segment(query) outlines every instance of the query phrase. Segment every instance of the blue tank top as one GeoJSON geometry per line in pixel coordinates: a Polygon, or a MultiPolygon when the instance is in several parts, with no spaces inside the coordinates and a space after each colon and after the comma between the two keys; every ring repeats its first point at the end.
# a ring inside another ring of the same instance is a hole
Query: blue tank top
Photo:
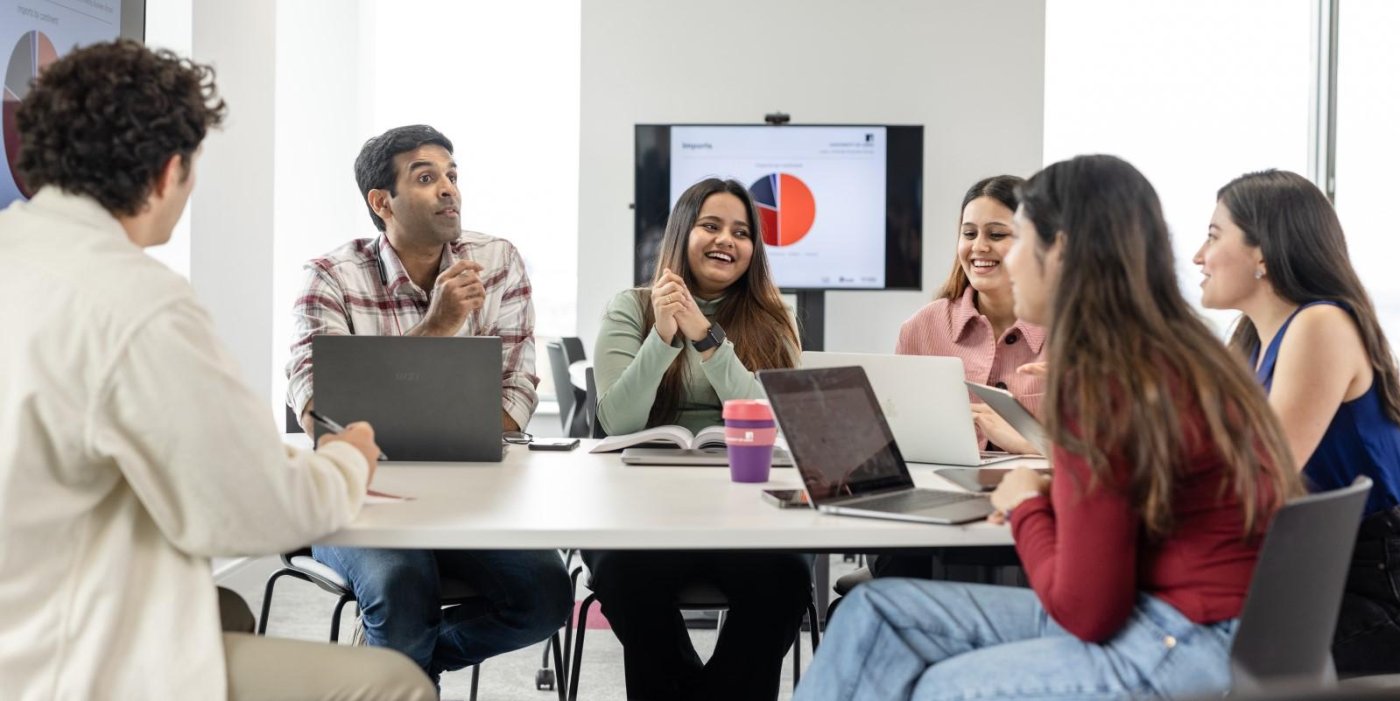
{"type": "MultiPolygon", "coordinates": [[[[1316,449],[1305,465],[1303,475],[1309,488],[1314,491],[1334,490],[1348,485],[1359,475],[1366,475],[1374,481],[1366,507],[1366,515],[1396,507],[1400,502],[1400,427],[1385,414],[1377,384],[1375,380],[1362,396],[1341,404],[1316,449]]],[[[1257,377],[1267,391],[1271,390],[1274,371],[1281,342],[1294,317],[1305,308],[1319,304],[1329,304],[1345,309],[1344,305],[1330,301],[1320,301],[1303,305],[1288,318],[1265,350],[1262,364],[1258,362],[1259,350],[1251,355],[1251,366],[1257,366],[1257,377]]]]}

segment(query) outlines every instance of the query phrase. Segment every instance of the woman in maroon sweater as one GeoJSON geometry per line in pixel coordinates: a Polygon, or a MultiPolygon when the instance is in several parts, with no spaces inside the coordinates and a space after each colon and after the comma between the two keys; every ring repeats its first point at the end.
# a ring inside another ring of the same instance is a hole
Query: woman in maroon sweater
{"type": "Polygon", "coordinates": [[[845,599],[795,699],[1112,698],[1171,696],[1225,691],[1229,686],[1228,651],[1265,529],[1279,505],[1301,491],[1277,423],[1257,385],[1190,309],[1178,291],[1170,240],[1154,189],[1136,169],[1115,157],[1089,156],[1053,164],[1026,182],[1014,224],[1015,243],[1005,262],[1013,286],[1016,317],[1047,327],[1048,387],[1042,408],[1053,443],[1054,480],[1023,469],[1010,473],[992,496],[997,522],[1009,522],[1033,590],[889,578],[861,586],[845,599]]]}

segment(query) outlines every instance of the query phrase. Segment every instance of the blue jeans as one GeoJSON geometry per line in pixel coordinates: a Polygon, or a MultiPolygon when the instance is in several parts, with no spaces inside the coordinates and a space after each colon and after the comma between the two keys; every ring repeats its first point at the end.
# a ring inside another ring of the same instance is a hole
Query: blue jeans
{"type": "Polygon", "coordinates": [[[797,701],[836,699],[1105,699],[1187,696],[1222,692],[1230,687],[1228,652],[1237,621],[1196,625],[1171,606],[1151,596],[1141,595],[1127,623],[1112,639],[1100,644],[1082,642],[1052,620],[1031,589],[906,579],[886,579],[860,585],[843,600],[812,663],[793,699],[797,701]]]}
{"type": "Polygon", "coordinates": [[[561,628],[572,611],[574,597],[562,559],[556,551],[519,551],[403,550],[313,546],[313,557],[340,573],[350,583],[357,600],[368,644],[398,650],[413,659],[436,683],[441,673],[481,663],[485,659],[545,640],[561,628]],[[486,608],[469,606],[441,609],[440,578],[458,579],[473,586],[487,600],[486,608]]]}

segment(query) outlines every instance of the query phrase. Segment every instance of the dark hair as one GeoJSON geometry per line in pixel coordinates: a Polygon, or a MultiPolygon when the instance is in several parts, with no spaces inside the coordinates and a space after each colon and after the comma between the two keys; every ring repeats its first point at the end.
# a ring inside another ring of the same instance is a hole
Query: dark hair
{"type": "Polygon", "coordinates": [[[166,50],[153,51],[134,41],[125,39],[89,45],[60,58],[42,71],[16,113],[20,144],[17,168],[26,195],[50,184],[70,193],[92,197],[112,214],[134,216],[143,208],[165,165],[171,157],[180,156],[186,178],[192,157],[209,130],[220,125],[227,108],[216,92],[213,68],[184,59],[166,50]]]}
{"type": "Polygon", "coordinates": [[[394,159],[397,155],[414,150],[426,144],[442,146],[450,155],[454,150],[452,142],[445,136],[430,126],[420,124],[393,128],[378,136],[368,139],[364,144],[354,163],[354,168],[356,180],[372,220],[379,231],[385,231],[385,223],[368,204],[368,192],[377,189],[387,190],[391,196],[396,195],[396,173],[394,169],[394,159]]]}
{"type": "MultiPolygon", "coordinates": [[[[1297,305],[1324,300],[1342,303],[1355,320],[1372,367],[1387,416],[1400,423],[1400,385],[1394,357],[1380,325],[1373,304],[1350,262],[1345,237],[1336,212],[1324,194],[1308,179],[1290,171],[1268,170],[1239,176],[1220,189],[1216,197],[1228,211],[1232,221],[1243,230],[1246,244],[1260,248],[1273,292],[1297,305]]],[[[1252,320],[1243,316],[1232,335],[1231,346],[1247,357],[1260,347],[1259,335],[1252,320]]]]}
{"type": "MultiPolygon", "coordinates": [[[[721,193],[735,195],[743,205],[750,224],[753,251],[747,271],[726,292],[715,313],[715,320],[734,343],[735,353],[748,371],[796,367],[800,345],[797,333],[774,283],[766,256],[758,209],[745,186],[736,181],[710,178],[692,185],[679,198],[668,219],[653,277],[653,286],[667,268],[683,278],[688,288],[695,290],[698,284],[689,265],[688,241],[704,203],[710,196],[721,193]]],[[[668,368],[658,388],[647,426],[674,423],[679,413],[685,380],[686,365],[684,353],[668,368]]],[[[643,310],[643,336],[649,333],[655,322],[650,288],[636,288],[635,293],[643,310]]]]}
{"type": "Polygon", "coordinates": [[[1046,425],[1053,442],[1089,460],[1094,480],[1120,486],[1130,498],[1149,535],[1160,538],[1175,528],[1173,502],[1176,480],[1191,457],[1185,450],[1193,435],[1211,441],[1227,466],[1228,482],[1242,504],[1246,533],[1257,533],[1275,509],[1301,489],[1280,426],[1258,383],[1209,330],[1183,298],[1175,275],[1173,250],[1158,198],[1150,183],[1132,165],[1112,156],[1083,156],[1053,164],[1028,180],[1021,190],[1021,210],[1037,229],[1034,253],[1043,264],[1044,251],[1063,235],[1060,277],[1050,304],[1046,425]],[[1132,467],[1126,484],[1118,484],[1109,467],[1109,454],[1126,459],[1132,467]],[[1205,428],[1182,424],[1183,408],[1200,408],[1205,428]]]}
{"type": "MultiPolygon", "coordinates": [[[[961,227],[963,213],[971,202],[982,197],[992,197],[1014,213],[1018,209],[1019,199],[1017,188],[1026,181],[1019,176],[1009,175],[1000,175],[985,178],[977,182],[966,192],[958,212],[958,222],[961,227]]],[[[968,288],[970,283],[961,263],[955,254],[952,269],[940,292],[935,298],[955,300],[961,298],[968,288]]]]}

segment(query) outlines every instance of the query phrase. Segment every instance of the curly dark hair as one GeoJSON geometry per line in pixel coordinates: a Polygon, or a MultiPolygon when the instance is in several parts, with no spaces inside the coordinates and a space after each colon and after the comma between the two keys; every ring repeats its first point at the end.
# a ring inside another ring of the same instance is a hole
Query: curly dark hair
{"type": "Polygon", "coordinates": [[[370,191],[376,189],[387,190],[391,196],[396,195],[396,174],[393,161],[395,156],[418,148],[426,144],[433,144],[443,147],[450,155],[454,150],[452,142],[431,126],[420,124],[396,127],[366,141],[355,161],[354,168],[356,180],[373,222],[379,231],[385,231],[385,223],[368,204],[367,196],[370,191]]]}
{"type": "Polygon", "coordinates": [[[27,190],[34,191],[51,184],[71,193],[90,196],[115,215],[136,215],[146,201],[162,169],[172,156],[181,156],[186,178],[191,158],[210,129],[221,125],[227,106],[217,94],[213,68],[182,59],[167,50],[154,51],[133,40],[126,39],[89,45],[66,55],[43,70],[15,115],[21,143],[17,168],[27,190]]]}

